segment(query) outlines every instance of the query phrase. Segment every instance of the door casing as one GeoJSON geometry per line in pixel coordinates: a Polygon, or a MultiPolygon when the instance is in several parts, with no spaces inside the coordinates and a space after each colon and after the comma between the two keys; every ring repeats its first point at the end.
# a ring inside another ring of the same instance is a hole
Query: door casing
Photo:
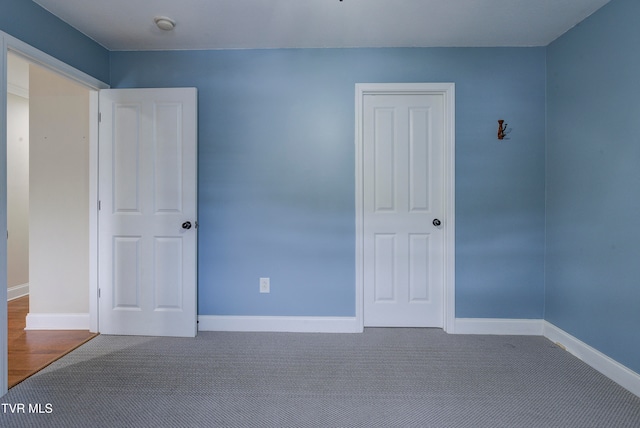
{"type": "Polygon", "coordinates": [[[364,220],[364,208],[363,199],[364,195],[363,162],[364,144],[363,137],[363,101],[365,95],[386,94],[412,95],[417,94],[438,94],[443,96],[445,121],[444,132],[444,211],[443,215],[444,233],[444,277],[443,306],[444,316],[443,329],[448,333],[454,333],[455,309],[455,83],[362,83],[356,84],[355,97],[356,114],[355,133],[356,158],[355,173],[356,201],[355,200],[356,223],[356,320],[361,329],[364,329],[364,220]]]}

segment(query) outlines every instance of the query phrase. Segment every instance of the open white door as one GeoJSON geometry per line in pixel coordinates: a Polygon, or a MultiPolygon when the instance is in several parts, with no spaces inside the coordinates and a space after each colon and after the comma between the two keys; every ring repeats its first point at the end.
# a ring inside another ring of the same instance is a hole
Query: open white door
{"type": "Polygon", "coordinates": [[[194,337],[197,331],[196,282],[197,272],[197,93],[195,88],[171,88],[167,89],[112,89],[100,91],[99,166],[99,332],[109,334],[194,337]]]}

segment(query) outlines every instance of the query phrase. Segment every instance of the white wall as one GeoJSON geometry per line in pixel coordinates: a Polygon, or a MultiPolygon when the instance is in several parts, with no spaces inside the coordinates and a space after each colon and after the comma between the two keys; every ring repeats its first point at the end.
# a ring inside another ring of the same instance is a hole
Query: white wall
{"type": "Polygon", "coordinates": [[[7,281],[9,289],[29,284],[29,103],[28,99],[9,93],[7,97],[7,194],[8,228],[7,281]]]}
{"type": "Polygon", "coordinates": [[[89,307],[89,187],[88,183],[89,129],[89,91],[48,71],[32,65],[30,71],[30,227],[30,314],[89,313],[89,307]]]}

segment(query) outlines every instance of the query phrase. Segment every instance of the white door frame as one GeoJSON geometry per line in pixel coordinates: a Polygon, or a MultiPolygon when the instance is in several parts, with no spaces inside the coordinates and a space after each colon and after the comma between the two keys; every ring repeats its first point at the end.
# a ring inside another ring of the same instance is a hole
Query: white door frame
{"type": "MultiPolygon", "coordinates": [[[[98,192],[98,90],[110,88],[108,85],[29,45],[12,36],[0,31],[0,117],[0,164],[6,173],[0,174],[0,201],[5,207],[0,216],[0,229],[6,229],[6,189],[7,185],[6,168],[7,141],[6,137],[7,73],[7,53],[10,51],[26,59],[55,73],[63,76],[87,88],[90,92],[90,107],[89,198],[90,203],[89,212],[89,294],[90,298],[89,307],[89,329],[93,332],[98,332],[98,241],[98,212],[97,208],[98,192]]],[[[7,393],[8,387],[8,364],[7,360],[8,346],[6,333],[0,341],[0,397],[7,393]]],[[[7,280],[6,275],[0,275],[0,331],[7,332],[7,280]]],[[[6,272],[7,250],[7,244],[6,239],[0,239],[0,254],[5,254],[0,259],[0,271],[6,272]]]]}
{"type": "Polygon", "coordinates": [[[364,148],[363,133],[363,99],[365,95],[376,94],[399,94],[403,95],[420,94],[431,94],[444,95],[444,143],[445,147],[443,168],[444,174],[444,259],[443,322],[444,330],[448,333],[454,333],[455,317],[455,83],[363,83],[356,85],[356,122],[355,127],[356,163],[355,167],[356,173],[356,199],[355,203],[356,219],[356,319],[360,329],[364,330],[364,256],[364,202],[363,157],[364,148]]]}

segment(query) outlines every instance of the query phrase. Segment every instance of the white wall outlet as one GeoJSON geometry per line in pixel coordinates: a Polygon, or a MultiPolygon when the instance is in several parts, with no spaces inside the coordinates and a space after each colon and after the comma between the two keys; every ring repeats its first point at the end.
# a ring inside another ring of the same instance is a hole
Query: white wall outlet
{"type": "Polygon", "coordinates": [[[260,293],[270,293],[270,278],[260,278],[259,282],[260,286],[260,293]]]}

